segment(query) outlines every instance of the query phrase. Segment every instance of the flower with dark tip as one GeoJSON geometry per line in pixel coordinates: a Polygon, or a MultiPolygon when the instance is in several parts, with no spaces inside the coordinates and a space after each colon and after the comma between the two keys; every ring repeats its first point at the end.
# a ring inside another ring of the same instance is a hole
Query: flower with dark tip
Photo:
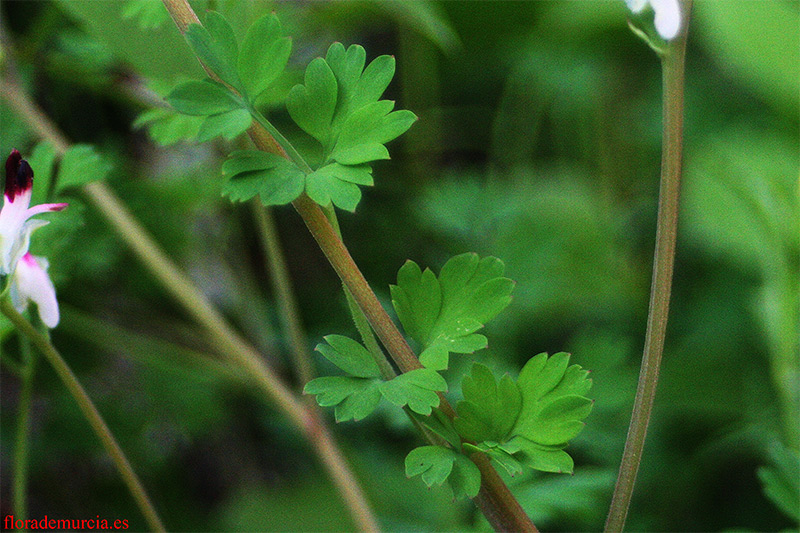
{"type": "Polygon", "coordinates": [[[6,179],[2,209],[0,209],[0,276],[5,276],[13,273],[19,261],[29,250],[31,232],[49,222],[38,219],[30,219],[35,215],[46,212],[59,211],[65,208],[69,204],[63,203],[41,204],[30,207],[33,182],[33,171],[27,161],[22,158],[19,152],[15,149],[11,153],[6,162],[6,179]]]}
{"type": "Polygon", "coordinates": [[[676,37],[679,32],[681,19],[679,0],[625,0],[628,7],[634,14],[638,14],[644,11],[649,4],[654,13],[654,24],[659,34],[664,40],[668,41],[676,37]]]}
{"type": "Polygon", "coordinates": [[[52,329],[58,324],[60,316],[54,286],[47,273],[48,263],[45,258],[33,256],[29,253],[25,253],[18,262],[11,278],[11,282],[9,291],[12,303],[19,312],[24,312],[31,302],[36,304],[39,317],[46,326],[52,329]]]}

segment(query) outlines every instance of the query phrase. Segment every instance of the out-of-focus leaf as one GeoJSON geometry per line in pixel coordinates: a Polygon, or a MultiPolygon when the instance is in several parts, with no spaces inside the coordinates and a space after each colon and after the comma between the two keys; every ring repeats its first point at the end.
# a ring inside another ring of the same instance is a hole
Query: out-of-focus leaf
{"type": "Polygon", "coordinates": [[[210,115],[227,112],[242,107],[242,103],[229,91],[222,85],[207,79],[201,81],[193,80],[182,83],[173,89],[166,99],[177,111],[184,114],[197,116],[204,115],[210,115]]]}
{"type": "Polygon", "coordinates": [[[758,476],[763,486],[764,493],[780,510],[795,521],[800,523],[800,452],[790,449],[776,442],[769,451],[770,465],[759,468],[758,476]]]}
{"type": "Polygon", "coordinates": [[[111,164],[91,145],[77,144],[70,147],[61,159],[57,181],[57,190],[61,190],[79,187],[93,181],[105,179],[111,169],[111,164]]]}
{"type": "Polygon", "coordinates": [[[194,116],[181,114],[167,108],[154,108],[141,113],[132,124],[132,128],[139,128],[146,127],[148,134],[153,141],[162,146],[172,145],[177,143],[196,139],[200,128],[206,117],[201,116],[194,116]]]}
{"type": "Polygon", "coordinates": [[[196,138],[197,142],[205,142],[217,137],[221,136],[227,140],[231,140],[243,133],[249,128],[252,122],[252,117],[249,111],[245,109],[235,109],[226,112],[209,116],[205,119],[201,125],[196,138]]]}
{"type": "Polygon", "coordinates": [[[197,56],[205,65],[218,75],[220,79],[236,88],[241,88],[241,81],[239,77],[237,66],[238,56],[238,45],[232,29],[226,19],[216,11],[208,11],[206,16],[205,25],[195,24],[190,24],[186,32],[186,38],[197,56]]]}

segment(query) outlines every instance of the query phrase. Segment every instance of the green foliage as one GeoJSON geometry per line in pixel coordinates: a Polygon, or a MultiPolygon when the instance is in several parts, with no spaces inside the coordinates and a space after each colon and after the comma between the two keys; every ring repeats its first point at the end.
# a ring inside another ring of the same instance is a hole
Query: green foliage
{"type": "Polygon", "coordinates": [[[763,486],[764,493],[781,511],[796,522],[800,522],[800,452],[790,449],[776,442],[769,451],[770,464],[758,469],[758,476],[763,486]]]}
{"type": "Polygon", "coordinates": [[[122,10],[122,17],[125,18],[135,19],[138,23],[139,27],[144,30],[151,30],[158,29],[166,23],[170,21],[169,15],[163,3],[150,0],[127,0],[122,10]]]}
{"type": "Polygon", "coordinates": [[[406,475],[410,477],[421,475],[423,482],[429,487],[440,485],[447,480],[455,498],[472,498],[476,496],[480,488],[481,479],[480,472],[475,464],[465,456],[450,449],[439,446],[423,446],[412,450],[405,459],[406,475]]]}
{"type": "Polygon", "coordinates": [[[327,359],[350,376],[344,377],[320,377],[309,382],[304,389],[304,393],[316,395],[318,404],[325,407],[337,405],[335,413],[337,422],[351,419],[360,420],[372,412],[378,405],[382,396],[398,407],[408,406],[411,411],[423,415],[430,415],[433,408],[439,405],[440,399],[436,392],[447,390],[447,383],[437,372],[427,369],[420,369],[402,374],[390,380],[381,379],[379,367],[367,349],[358,342],[340,335],[330,335],[325,338],[327,344],[319,344],[316,349],[327,359]]]}
{"type": "Polygon", "coordinates": [[[454,421],[454,427],[463,438],[478,443],[476,448],[487,453],[513,475],[521,470],[520,463],[535,469],[553,472],[572,472],[573,466],[571,458],[562,450],[584,427],[582,420],[591,412],[592,401],[583,396],[592,385],[587,373],[578,365],[568,366],[569,354],[559,353],[550,357],[540,354],[530,359],[515,382],[507,375],[498,382],[487,367],[477,363],[473,365],[471,374],[465,377],[462,383],[464,398],[457,406],[458,416],[454,421]]]}
{"type": "Polygon", "coordinates": [[[240,91],[242,86],[237,68],[238,48],[236,38],[232,29],[225,18],[215,11],[208,11],[206,15],[205,24],[189,24],[186,33],[186,38],[198,58],[223,81],[240,91]]]}
{"type": "Polygon", "coordinates": [[[97,151],[93,145],[74,144],[62,156],[56,183],[57,188],[54,192],[72,188],[80,187],[90,182],[105,179],[112,167],[97,151]]]}
{"type": "Polygon", "coordinates": [[[490,369],[484,365],[475,362],[472,367],[471,374],[465,376],[462,382],[462,389],[465,399],[457,405],[459,416],[454,422],[455,428],[465,439],[477,442],[484,441],[504,441],[517,420],[522,404],[522,399],[519,389],[509,375],[503,376],[498,384],[490,369]]]}
{"type": "Polygon", "coordinates": [[[265,206],[286,204],[291,202],[303,192],[305,175],[295,164],[278,155],[252,150],[233,152],[222,167],[222,173],[228,180],[223,187],[223,194],[229,196],[232,201],[246,201],[258,194],[265,206]]]}
{"type": "Polygon", "coordinates": [[[382,384],[381,391],[384,397],[390,402],[400,407],[407,405],[414,412],[424,415],[430,415],[433,407],[438,407],[440,400],[437,391],[442,392],[447,390],[447,384],[443,377],[433,370],[427,369],[417,369],[402,374],[382,384]]]}
{"type": "Polygon", "coordinates": [[[238,59],[238,70],[241,77],[246,94],[254,101],[271,85],[278,79],[286,67],[291,52],[292,42],[290,38],[283,36],[280,22],[275,14],[271,14],[262,17],[252,24],[248,30],[242,43],[238,59]]]}
{"type": "Polygon", "coordinates": [[[169,146],[190,139],[195,139],[206,118],[181,114],[169,108],[154,108],[142,112],[133,122],[132,127],[136,129],[147,127],[147,132],[153,141],[162,146],[169,146]]]}
{"type": "Polygon", "coordinates": [[[358,185],[373,186],[372,168],[368,165],[348,166],[337,163],[331,163],[309,174],[306,179],[306,192],[310,198],[321,205],[327,205],[331,203],[342,209],[354,211],[361,198],[361,192],[358,185]]]}
{"type": "Polygon", "coordinates": [[[406,262],[398,273],[398,284],[391,287],[392,302],[407,334],[422,346],[420,361],[428,368],[440,370],[448,367],[449,353],[471,353],[487,346],[487,338],[476,332],[508,305],[514,285],[513,281],[503,277],[504,265],[499,259],[492,257],[480,258],[475,254],[463,254],[451,258],[442,269],[438,280],[429,268],[422,272],[418,265],[411,261],[406,262]]]}

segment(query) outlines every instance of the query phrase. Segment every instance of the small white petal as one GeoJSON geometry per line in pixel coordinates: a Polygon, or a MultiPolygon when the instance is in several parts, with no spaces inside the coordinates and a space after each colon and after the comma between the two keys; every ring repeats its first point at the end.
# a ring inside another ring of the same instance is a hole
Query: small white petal
{"type": "Polygon", "coordinates": [[[680,23],[681,17],[680,12],[680,8],[678,0],[649,0],[655,13],[654,23],[659,35],[666,40],[670,40],[676,37],[680,29],[680,23]]]}
{"type": "Polygon", "coordinates": [[[625,0],[628,8],[635,14],[642,12],[648,4],[648,0],[625,0]]]}
{"type": "Polygon", "coordinates": [[[19,261],[14,272],[11,283],[10,292],[12,303],[21,313],[27,309],[29,302],[37,304],[38,313],[43,323],[49,328],[53,328],[58,324],[60,317],[54,286],[46,271],[48,265],[46,259],[34,257],[30,254],[25,254],[19,261]]]}

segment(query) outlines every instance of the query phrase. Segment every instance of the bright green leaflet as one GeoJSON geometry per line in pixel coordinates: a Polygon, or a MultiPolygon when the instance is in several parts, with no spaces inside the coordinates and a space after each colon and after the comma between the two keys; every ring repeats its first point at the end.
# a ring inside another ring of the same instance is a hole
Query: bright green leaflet
{"type": "Polygon", "coordinates": [[[454,421],[455,428],[465,439],[477,442],[484,441],[503,441],[508,435],[516,421],[522,407],[522,398],[518,388],[510,376],[506,375],[498,383],[489,368],[476,362],[472,367],[471,374],[465,376],[462,382],[462,389],[465,399],[457,404],[458,417],[454,421]]]}
{"type": "Polygon", "coordinates": [[[426,367],[438,370],[448,368],[449,353],[471,353],[487,346],[487,338],[475,332],[508,305],[514,285],[513,281],[502,276],[504,269],[502,261],[493,257],[480,258],[475,254],[468,253],[453,257],[444,265],[438,278],[428,269],[422,271],[412,260],[405,263],[398,273],[398,284],[391,287],[392,302],[407,334],[422,346],[420,360],[426,367]]]}
{"type": "Polygon", "coordinates": [[[405,461],[406,475],[410,477],[421,475],[423,482],[429,487],[441,485],[446,479],[456,499],[475,497],[480,489],[481,477],[477,466],[465,456],[450,449],[439,446],[423,446],[412,450],[407,456],[405,461]]]}

